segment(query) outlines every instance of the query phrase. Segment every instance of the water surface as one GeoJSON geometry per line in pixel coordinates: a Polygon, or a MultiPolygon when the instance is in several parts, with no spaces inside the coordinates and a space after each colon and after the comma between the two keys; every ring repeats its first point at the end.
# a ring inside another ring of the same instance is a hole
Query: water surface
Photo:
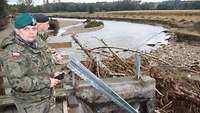
{"type": "MultiPolygon", "coordinates": [[[[100,30],[96,31],[81,33],[77,34],[79,35],[79,41],[88,49],[105,46],[101,41],[98,40],[102,39],[110,46],[123,48],[127,48],[133,50],[139,50],[144,52],[148,52],[159,47],[164,44],[167,44],[168,42],[167,40],[170,36],[164,32],[164,31],[168,30],[166,28],[159,26],[154,26],[145,24],[141,24],[126,22],[117,21],[103,20],[104,26],[104,28],[100,30]],[[152,44],[156,46],[151,47],[146,44],[152,44]]],[[[73,42],[73,46],[72,48],[64,49],[62,48],[58,50],[61,51],[65,54],[67,54],[71,57],[80,58],[85,55],[84,54],[80,49],[80,48],[73,40],[69,35],[62,36],[62,33],[66,31],[67,31],[67,29],[78,25],[74,25],[62,28],[61,28],[58,34],[60,34],[55,38],[56,37],[51,37],[47,40],[50,42],[66,42],[71,41],[73,42]]],[[[132,55],[131,53],[126,53],[123,52],[118,54],[123,57],[128,57],[132,55]]],[[[86,20],[80,19],[65,19],[68,20],[80,21],[84,21],[86,20]]],[[[77,24],[81,26],[81,23],[77,24]]]]}

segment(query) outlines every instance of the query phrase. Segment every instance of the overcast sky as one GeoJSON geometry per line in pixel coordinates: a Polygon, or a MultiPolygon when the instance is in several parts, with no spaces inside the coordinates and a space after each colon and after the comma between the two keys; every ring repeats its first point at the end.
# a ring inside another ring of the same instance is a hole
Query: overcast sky
{"type": "MultiPolygon", "coordinates": [[[[115,1],[119,1],[117,0],[60,0],[63,2],[77,2],[82,3],[86,2],[84,3],[98,2],[106,2],[104,1],[108,2],[115,1]]],[[[143,2],[157,2],[164,1],[166,0],[140,0],[143,2]]],[[[42,4],[42,1],[44,0],[33,0],[35,5],[38,4],[42,4]]],[[[17,0],[8,0],[8,3],[16,3],[17,0]]],[[[54,0],[52,0],[49,0],[50,2],[54,0]]],[[[55,1],[59,1],[57,0],[55,0],[55,1]]]]}

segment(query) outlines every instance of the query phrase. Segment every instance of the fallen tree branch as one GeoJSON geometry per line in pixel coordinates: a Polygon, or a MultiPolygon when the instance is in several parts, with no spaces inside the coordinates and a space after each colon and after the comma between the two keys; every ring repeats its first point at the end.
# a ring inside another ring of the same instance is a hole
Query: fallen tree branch
{"type": "Polygon", "coordinates": [[[172,105],[172,101],[170,101],[170,102],[161,108],[160,110],[163,110],[169,106],[172,105]]]}
{"type": "MultiPolygon", "coordinates": [[[[97,76],[100,76],[100,68],[105,69],[105,71],[107,71],[109,75],[116,76],[125,76],[125,74],[121,73],[114,73],[109,69],[108,69],[106,65],[105,65],[99,60],[94,58],[87,49],[86,50],[82,44],[81,44],[77,38],[78,36],[76,34],[72,34],[71,36],[75,42],[79,45],[84,52],[92,61],[96,62],[97,68],[96,66],[97,76]]],[[[91,67],[90,65],[89,67],[91,67]]]]}
{"type": "MultiPolygon", "coordinates": [[[[117,55],[110,49],[112,48],[108,48],[109,50],[113,55],[116,59],[117,60],[123,65],[125,66],[123,67],[128,67],[125,69],[128,69],[126,70],[132,74],[130,75],[135,75],[135,73],[133,69],[131,68],[133,67],[129,67],[131,66],[126,63],[117,55]]],[[[100,41],[107,47],[110,47],[101,39],[100,41]]],[[[132,78],[135,79],[135,76],[132,78]]]]}
{"type": "Polygon", "coordinates": [[[117,47],[107,46],[105,47],[98,47],[90,49],[89,51],[93,51],[99,49],[110,49],[108,48],[112,49],[116,49],[120,50],[125,51],[138,52],[130,49],[123,48],[117,47]]]}

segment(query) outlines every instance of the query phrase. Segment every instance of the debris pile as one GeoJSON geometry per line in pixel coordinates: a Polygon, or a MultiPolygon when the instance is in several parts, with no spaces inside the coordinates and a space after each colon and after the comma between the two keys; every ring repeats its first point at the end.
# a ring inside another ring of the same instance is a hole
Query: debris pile
{"type": "MultiPolygon", "coordinates": [[[[184,43],[175,43],[171,42],[170,44],[151,53],[141,53],[142,64],[141,68],[142,72],[142,75],[152,76],[156,81],[156,86],[157,90],[156,101],[157,110],[154,112],[159,113],[200,113],[200,72],[199,59],[200,53],[199,51],[200,47],[184,43]]],[[[112,49],[117,49],[125,52],[127,51],[135,53],[135,51],[127,49],[110,47],[104,42],[102,41],[106,47],[94,48],[89,50],[82,48],[86,52],[92,56],[96,56],[93,54],[99,54],[98,57],[90,57],[84,64],[93,72],[100,78],[112,77],[127,76],[131,76],[135,79],[135,70],[134,68],[135,60],[134,56],[126,59],[124,58],[120,58],[112,49]],[[96,52],[93,50],[98,50],[98,49],[102,51],[96,52]]]]}

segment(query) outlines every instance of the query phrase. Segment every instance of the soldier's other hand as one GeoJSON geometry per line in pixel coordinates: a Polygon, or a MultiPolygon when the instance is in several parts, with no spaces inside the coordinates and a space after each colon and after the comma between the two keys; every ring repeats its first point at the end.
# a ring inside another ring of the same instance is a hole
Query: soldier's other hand
{"type": "Polygon", "coordinates": [[[51,84],[50,82],[50,87],[53,87],[61,83],[61,80],[56,79],[54,78],[50,78],[51,84]]]}
{"type": "Polygon", "coordinates": [[[63,60],[64,57],[63,54],[59,53],[55,53],[54,55],[53,53],[53,57],[55,61],[59,61],[63,60]]]}

